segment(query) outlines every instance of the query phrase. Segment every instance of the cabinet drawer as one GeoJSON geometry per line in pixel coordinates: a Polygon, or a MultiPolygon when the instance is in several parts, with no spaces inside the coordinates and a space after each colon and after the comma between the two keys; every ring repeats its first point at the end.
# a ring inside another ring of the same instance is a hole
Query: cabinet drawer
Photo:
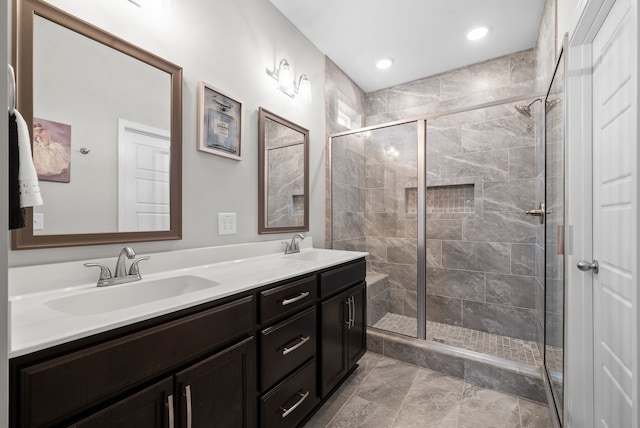
{"type": "Polygon", "coordinates": [[[74,414],[175,368],[209,352],[232,339],[249,333],[254,325],[254,310],[253,297],[249,296],[178,320],[173,321],[34,365],[19,369],[19,427],[32,427],[52,424],[64,417],[74,414]]]}
{"type": "Polygon", "coordinates": [[[261,398],[261,426],[264,428],[295,427],[304,419],[315,406],[317,402],[316,391],[316,380],[315,359],[312,359],[303,366],[285,381],[261,398]]]}
{"type": "Polygon", "coordinates": [[[349,286],[365,280],[366,272],[366,263],[364,259],[361,259],[354,263],[341,267],[332,270],[321,274],[320,279],[320,295],[323,298],[342,290],[349,286]]]}
{"type": "Polygon", "coordinates": [[[281,323],[262,331],[261,340],[261,386],[263,391],[285,376],[309,358],[316,354],[316,310],[315,306],[281,323]]]}
{"type": "Polygon", "coordinates": [[[317,292],[317,283],[316,276],[311,276],[296,281],[266,290],[260,293],[260,321],[264,323],[283,315],[294,312],[298,309],[303,307],[316,300],[317,292]]]}

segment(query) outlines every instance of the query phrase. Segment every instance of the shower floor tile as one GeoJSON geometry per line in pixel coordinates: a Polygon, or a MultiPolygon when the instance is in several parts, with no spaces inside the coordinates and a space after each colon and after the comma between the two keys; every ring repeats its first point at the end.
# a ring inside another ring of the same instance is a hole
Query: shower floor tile
{"type": "MultiPolygon", "coordinates": [[[[538,348],[536,342],[492,334],[462,327],[427,321],[427,340],[433,341],[513,361],[538,367],[542,365],[542,358],[538,348]]],[[[373,327],[384,330],[413,337],[417,337],[417,322],[416,318],[390,313],[386,313],[373,327]]]]}

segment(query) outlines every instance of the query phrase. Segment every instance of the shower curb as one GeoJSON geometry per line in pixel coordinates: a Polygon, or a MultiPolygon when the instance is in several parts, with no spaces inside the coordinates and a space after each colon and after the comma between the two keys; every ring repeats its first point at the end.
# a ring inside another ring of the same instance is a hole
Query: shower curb
{"type": "Polygon", "coordinates": [[[541,403],[548,404],[542,374],[542,368],[518,363],[496,357],[488,356],[473,351],[463,350],[449,345],[425,341],[401,335],[383,331],[369,327],[367,331],[367,350],[398,360],[443,373],[447,375],[459,378],[484,388],[491,389],[541,403]]]}

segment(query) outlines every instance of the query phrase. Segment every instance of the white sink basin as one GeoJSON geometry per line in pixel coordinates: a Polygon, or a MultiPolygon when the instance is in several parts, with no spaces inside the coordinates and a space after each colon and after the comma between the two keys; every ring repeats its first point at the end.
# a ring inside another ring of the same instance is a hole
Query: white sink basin
{"type": "Polygon", "coordinates": [[[88,316],[128,308],[134,306],[174,297],[202,290],[220,285],[219,283],[195,276],[186,275],[139,282],[133,282],[125,284],[100,288],[96,288],[84,293],[57,298],[45,302],[46,307],[65,313],[78,316],[88,316]]]}

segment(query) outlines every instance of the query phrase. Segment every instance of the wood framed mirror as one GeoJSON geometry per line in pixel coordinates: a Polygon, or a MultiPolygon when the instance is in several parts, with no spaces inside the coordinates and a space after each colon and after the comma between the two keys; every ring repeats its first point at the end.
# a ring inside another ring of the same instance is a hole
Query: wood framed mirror
{"type": "Polygon", "coordinates": [[[14,0],[12,61],[17,75],[17,106],[33,134],[32,146],[44,206],[26,209],[26,228],[13,231],[12,249],[26,249],[182,239],[182,68],[39,0],[14,0]],[[46,162],[54,150],[67,152],[52,165],[46,162]],[[34,229],[34,216],[43,227],[34,229]]]}
{"type": "Polygon", "coordinates": [[[309,181],[308,173],[309,169],[309,134],[308,130],[260,107],[259,112],[259,163],[258,168],[259,172],[258,203],[259,201],[258,234],[297,232],[304,232],[309,230],[309,181]]]}

